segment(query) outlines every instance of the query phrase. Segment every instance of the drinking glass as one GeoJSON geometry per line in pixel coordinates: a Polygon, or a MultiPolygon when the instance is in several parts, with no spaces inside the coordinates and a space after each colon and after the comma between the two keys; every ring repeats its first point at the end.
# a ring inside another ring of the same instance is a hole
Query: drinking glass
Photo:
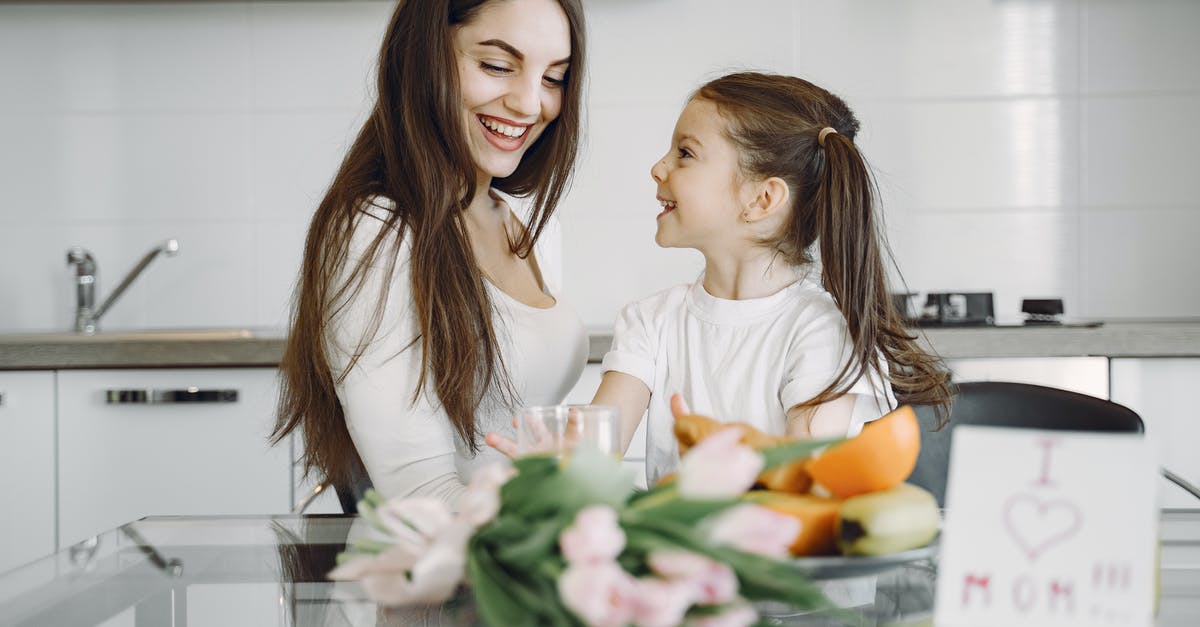
{"type": "Polygon", "coordinates": [[[622,454],[619,441],[620,430],[619,411],[617,407],[602,405],[558,405],[554,406],[534,406],[522,408],[517,415],[517,445],[519,455],[550,453],[560,457],[568,453],[581,444],[586,442],[608,455],[618,456],[622,454]]]}

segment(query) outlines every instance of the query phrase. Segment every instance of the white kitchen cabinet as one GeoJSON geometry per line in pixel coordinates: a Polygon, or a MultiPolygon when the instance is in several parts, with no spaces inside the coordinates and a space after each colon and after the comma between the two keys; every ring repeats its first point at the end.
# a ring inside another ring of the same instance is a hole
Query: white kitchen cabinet
{"type": "Polygon", "coordinates": [[[146,515],[182,515],[287,513],[291,508],[293,496],[289,442],[270,447],[267,439],[274,422],[278,371],[272,367],[237,369],[184,369],[59,371],[58,376],[58,481],[59,542],[61,547],[146,515]],[[210,402],[230,392],[237,394],[234,402],[210,402]],[[158,402],[138,403],[146,396],[158,402]]]}
{"type": "MultiPolygon", "coordinates": [[[[1200,485],[1200,422],[1196,418],[1197,397],[1196,391],[1200,381],[1200,358],[1113,358],[1111,363],[1112,381],[1112,400],[1138,412],[1145,424],[1147,436],[1154,442],[1159,456],[1159,463],[1195,485],[1200,485]]],[[[1178,487],[1162,479],[1162,507],[1200,509],[1200,501],[1178,487]]]]}
{"type": "Polygon", "coordinates": [[[945,360],[955,382],[981,381],[1004,381],[1033,384],[1073,391],[1105,399],[1109,399],[1109,360],[1105,357],[1041,357],[1037,358],[970,358],[945,360]]]}
{"type": "Polygon", "coordinates": [[[0,518],[0,573],[53,552],[55,548],[54,452],[55,398],[55,374],[51,371],[32,372],[0,372],[0,498],[5,504],[5,512],[0,518]]]}

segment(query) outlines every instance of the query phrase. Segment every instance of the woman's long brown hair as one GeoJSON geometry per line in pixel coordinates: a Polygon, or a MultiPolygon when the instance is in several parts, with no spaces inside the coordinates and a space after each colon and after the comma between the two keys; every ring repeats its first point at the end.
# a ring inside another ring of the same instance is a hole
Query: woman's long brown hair
{"type": "MultiPolygon", "coordinates": [[[[279,411],[272,439],[275,443],[302,426],[305,473],[315,470],[335,486],[348,486],[362,470],[334,385],[346,376],[377,332],[403,239],[411,241],[410,268],[412,303],[420,334],[405,350],[421,350],[421,372],[413,401],[430,386],[460,438],[473,450],[478,449],[474,412],[489,390],[511,393],[492,320],[492,307],[465,230],[462,213],[475,195],[476,168],[467,143],[453,43],[454,27],[471,22],[490,0],[400,0],[390,20],[379,56],[376,103],[315,212],[308,231],[290,331],[281,364],[282,378],[279,411]],[[346,369],[334,374],[325,344],[332,320],[354,298],[374,298],[376,311],[346,369]],[[386,222],[360,259],[352,260],[347,254],[356,221],[375,197],[388,198],[386,222]],[[383,293],[362,294],[371,266],[384,269],[383,293]]],[[[512,176],[492,182],[501,191],[530,198],[534,207],[527,228],[509,247],[523,257],[529,254],[569,184],[578,151],[585,47],[583,13],[579,0],[558,0],[566,15],[570,29],[571,68],[566,77],[561,113],[528,150],[512,176]]]]}
{"type": "Polygon", "coordinates": [[[860,123],[843,100],[820,87],[799,78],[759,73],[735,73],[712,81],[699,88],[693,97],[714,103],[727,122],[728,137],[739,149],[743,174],[760,179],[778,177],[788,184],[792,204],[789,222],[781,234],[763,244],[777,249],[788,262],[797,265],[812,263],[811,251],[815,243],[819,251],[822,280],[847,323],[852,355],[830,386],[804,405],[813,407],[842,395],[863,376],[885,381],[879,356],[888,364],[887,378],[899,402],[935,406],[940,424],[946,421],[951,395],[948,375],[939,358],[922,350],[906,330],[889,294],[884,261],[887,246],[875,216],[876,185],[867,164],[854,143],[860,123]],[[826,135],[822,146],[818,135],[828,126],[837,131],[826,135]]]}

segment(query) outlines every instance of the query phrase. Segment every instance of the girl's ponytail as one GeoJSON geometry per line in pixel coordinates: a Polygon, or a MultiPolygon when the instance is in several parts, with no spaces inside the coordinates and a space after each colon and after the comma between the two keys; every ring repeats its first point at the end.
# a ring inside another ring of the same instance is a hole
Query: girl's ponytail
{"type": "Polygon", "coordinates": [[[906,330],[889,294],[883,252],[887,247],[875,219],[876,185],[865,160],[850,137],[837,132],[832,126],[818,131],[818,150],[822,153],[819,182],[813,198],[813,203],[823,282],[846,320],[852,356],[835,381],[810,403],[815,406],[839,396],[862,376],[880,376],[879,358],[890,364],[889,379],[899,403],[937,405],[939,424],[944,424],[950,395],[948,374],[940,365],[940,360],[920,349],[906,330]]]}
{"type": "Polygon", "coordinates": [[[864,376],[889,381],[899,402],[936,406],[940,422],[944,423],[950,401],[949,376],[937,357],[922,350],[906,329],[890,297],[885,269],[886,244],[875,218],[876,190],[872,174],[854,142],[860,124],[844,101],[819,86],[795,77],[754,73],[731,74],[705,84],[693,96],[714,103],[728,121],[728,134],[739,150],[743,172],[761,178],[777,177],[787,182],[794,198],[790,219],[780,235],[767,243],[794,265],[814,262],[811,253],[814,245],[818,248],[824,286],[846,320],[852,355],[831,385],[804,405],[815,406],[841,396],[864,376]]]}

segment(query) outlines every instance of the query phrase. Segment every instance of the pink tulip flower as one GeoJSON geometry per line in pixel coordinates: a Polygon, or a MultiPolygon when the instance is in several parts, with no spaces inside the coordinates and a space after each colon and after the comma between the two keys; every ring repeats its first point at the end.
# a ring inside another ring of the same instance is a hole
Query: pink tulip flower
{"type": "Polygon", "coordinates": [[[743,603],[727,609],[716,615],[699,617],[688,622],[688,627],[748,627],[758,622],[758,615],[752,607],[743,603]]]}
{"type": "Polygon", "coordinates": [[[719,604],[729,602],[737,598],[738,580],[733,570],[727,565],[696,553],[682,550],[669,550],[651,552],[647,559],[652,572],[669,580],[684,583],[692,588],[695,601],[703,605],[719,604]]]}
{"type": "Polygon", "coordinates": [[[750,447],[740,443],[741,432],[735,428],[726,428],[708,437],[688,451],[681,461],[678,474],[678,493],[685,498],[706,499],[734,498],[744,493],[752,486],[764,465],[764,459],[750,447]]]}
{"type": "Polygon", "coordinates": [[[800,532],[801,524],[796,518],[756,505],[747,503],[737,505],[722,512],[715,518],[710,533],[710,539],[717,544],[724,544],[744,552],[753,553],[774,558],[783,558],[789,555],[788,548],[800,532]]]}
{"type": "Polygon", "coordinates": [[[649,577],[637,580],[635,613],[634,622],[638,627],[675,627],[681,624],[687,611],[697,599],[696,588],[685,581],[673,581],[649,577]]]}
{"type": "MultiPolygon", "coordinates": [[[[465,576],[466,548],[473,529],[463,521],[453,520],[441,529],[422,546],[417,547],[408,542],[398,543],[386,551],[376,556],[361,558],[338,567],[327,576],[333,580],[358,580],[372,600],[386,606],[440,603],[448,600],[465,576]]],[[[397,510],[404,503],[401,499],[394,504],[397,510]]]]}
{"type": "Polygon", "coordinates": [[[558,579],[557,586],[560,598],[567,608],[590,627],[624,627],[633,621],[637,604],[637,585],[634,579],[614,561],[571,563],[558,579]]]}
{"type": "Polygon", "coordinates": [[[607,505],[591,505],[578,512],[573,523],[562,532],[559,542],[562,553],[568,564],[613,561],[625,547],[626,538],[617,521],[617,512],[607,505]]]}
{"type": "Polygon", "coordinates": [[[471,478],[464,493],[458,498],[457,505],[459,515],[477,529],[494,519],[501,508],[500,489],[516,472],[510,465],[498,463],[489,465],[477,471],[471,478]]]}

